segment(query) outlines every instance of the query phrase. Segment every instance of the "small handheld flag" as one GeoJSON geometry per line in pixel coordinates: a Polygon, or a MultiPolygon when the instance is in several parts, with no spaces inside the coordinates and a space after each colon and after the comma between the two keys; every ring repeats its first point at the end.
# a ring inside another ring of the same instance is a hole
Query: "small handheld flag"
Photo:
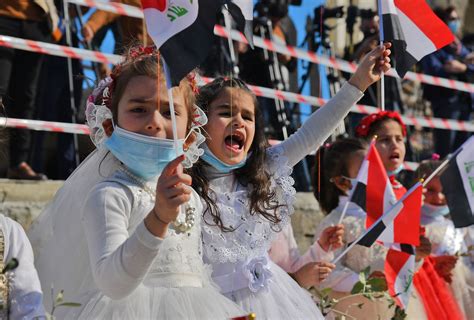
{"type": "Polygon", "coordinates": [[[451,157],[445,170],[441,175],[440,178],[446,198],[452,220],[456,228],[466,227],[470,225],[474,224],[474,136],[471,136],[451,157]]]}

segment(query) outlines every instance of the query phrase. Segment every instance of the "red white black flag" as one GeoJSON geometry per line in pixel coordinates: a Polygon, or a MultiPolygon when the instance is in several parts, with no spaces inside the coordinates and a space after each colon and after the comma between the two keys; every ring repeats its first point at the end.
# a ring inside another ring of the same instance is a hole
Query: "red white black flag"
{"type": "Polygon", "coordinates": [[[360,244],[369,246],[377,239],[386,244],[399,243],[415,245],[419,245],[419,228],[421,212],[421,190],[415,190],[414,194],[406,199],[397,206],[397,208],[391,209],[398,201],[397,200],[388,176],[375,146],[375,142],[372,142],[367,155],[363,162],[358,174],[357,183],[351,195],[351,202],[355,203],[361,207],[366,213],[366,229],[372,228],[372,232],[368,233],[366,237],[361,240],[360,244]],[[381,220],[382,215],[390,211],[390,215],[381,220]],[[377,222],[377,226],[372,225],[377,222]]]}
{"type": "MultiPolygon", "coordinates": [[[[245,30],[252,29],[249,25],[252,20],[253,4],[252,0],[141,0],[148,31],[155,44],[160,51],[169,67],[172,84],[177,85],[183,77],[195,68],[206,58],[213,43],[213,31],[218,14],[224,5],[227,4],[230,12],[239,26],[245,30]]],[[[252,35],[247,33],[248,37],[252,35]]]]}
{"type": "Polygon", "coordinates": [[[427,3],[423,0],[381,0],[382,6],[381,11],[382,15],[383,33],[384,33],[383,40],[392,42],[392,62],[397,73],[402,79],[408,70],[425,56],[440,49],[445,46],[454,41],[454,36],[446,25],[436,16],[427,3]]]}

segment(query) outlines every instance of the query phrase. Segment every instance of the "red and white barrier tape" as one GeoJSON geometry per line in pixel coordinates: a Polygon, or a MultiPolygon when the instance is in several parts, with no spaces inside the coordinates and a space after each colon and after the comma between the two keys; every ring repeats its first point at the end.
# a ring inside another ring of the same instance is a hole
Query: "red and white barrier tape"
{"type": "Polygon", "coordinates": [[[11,118],[0,117],[0,125],[12,128],[23,129],[28,129],[38,131],[46,131],[59,133],[63,133],[80,134],[87,135],[90,133],[88,125],[57,122],[53,122],[37,120],[30,120],[11,118]]]}
{"type": "MultiPolygon", "coordinates": [[[[78,59],[85,59],[98,62],[117,63],[121,61],[122,57],[117,55],[108,54],[87,50],[34,41],[0,35],[0,45],[34,52],[78,59]]],[[[435,118],[421,117],[401,116],[407,125],[419,126],[423,127],[462,131],[474,132],[474,123],[454,120],[435,118]]],[[[250,88],[257,96],[269,98],[278,98],[289,102],[310,104],[311,105],[321,107],[328,101],[318,97],[309,96],[257,86],[250,86],[250,88]]],[[[353,112],[367,114],[378,112],[380,110],[372,106],[356,105],[350,110],[353,112]]],[[[206,78],[202,78],[205,83],[212,81],[212,79],[206,78]]]]}
{"type": "MultiPolygon", "coordinates": [[[[36,120],[26,120],[22,119],[8,118],[0,117],[0,124],[10,128],[23,129],[28,129],[38,131],[44,131],[60,133],[68,133],[84,135],[89,135],[90,131],[87,125],[66,123],[59,122],[55,122],[36,120]]],[[[405,169],[414,171],[418,167],[418,163],[412,162],[405,162],[405,169]]],[[[273,145],[281,142],[276,140],[271,140],[269,143],[273,145]]]]}
{"type": "MultiPolygon", "coordinates": [[[[254,36],[254,42],[255,46],[287,55],[314,63],[328,66],[349,73],[354,73],[357,67],[354,63],[324,55],[318,55],[314,52],[308,51],[295,47],[273,42],[269,40],[254,36]]],[[[454,80],[445,78],[430,76],[431,75],[409,72],[405,75],[405,79],[416,81],[427,84],[444,87],[457,90],[474,93],[474,84],[454,80]]],[[[90,7],[95,7],[102,10],[137,18],[143,18],[143,11],[139,8],[133,6],[112,2],[107,2],[91,0],[68,0],[68,2],[90,7]]],[[[237,30],[233,30],[229,33],[224,26],[216,25],[214,31],[217,36],[228,38],[230,37],[235,41],[247,43],[245,36],[237,30]]],[[[396,73],[391,69],[386,75],[397,77],[396,73]]]]}
{"type": "Polygon", "coordinates": [[[121,56],[83,49],[64,46],[49,43],[41,42],[13,37],[0,35],[0,46],[8,47],[18,49],[34,52],[64,57],[68,57],[76,59],[83,59],[101,63],[110,63],[114,64],[118,63],[122,60],[121,56]]]}

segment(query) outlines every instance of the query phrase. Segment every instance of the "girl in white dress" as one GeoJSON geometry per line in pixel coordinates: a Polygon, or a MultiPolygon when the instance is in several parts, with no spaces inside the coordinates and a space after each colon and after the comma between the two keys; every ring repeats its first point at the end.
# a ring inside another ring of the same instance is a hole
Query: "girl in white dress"
{"type": "MultiPolygon", "coordinates": [[[[434,261],[436,270],[441,277],[450,284],[451,289],[462,312],[468,319],[472,319],[471,312],[474,305],[474,293],[469,285],[474,282],[474,278],[468,257],[458,256],[461,253],[467,253],[468,249],[465,240],[469,228],[464,228],[456,229],[453,223],[449,218],[449,210],[440,180],[439,176],[436,176],[427,184],[423,191],[424,198],[423,202],[421,218],[421,224],[426,228],[426,236],[430,239],[432,257],[434,261]]],[[[417,178],[424,178],[430,175],[442,162],[438,160],[426,160],[421,162],[416,172],[417,178]]]]}
{"type": "Polygon", "coordinates": [[[225,319],[244,314],[237,305],[220,294],[210,282],[209,269],[202,263],[201,222],[202,206],[197,195],[191,188],[191,177],[183,172],[182,165],[191,165],[199,155],[198,144],[204,140],[197,129],[207,121],[205,115],[193,106],[194,98],[191,80],[185,78],[173,91],[179,145],[187,144],[188,154],[176,157],[173,140],[169,102],[158,54],[153,48],[134,48],[121,64],[115,67],[110,79],[103,80],[89,100],[87,108],[88,123],[91,128],[92,138],[98,149],[84,161],[59,190],[55,198],[32,228],[31,237],[35,243],[39,259],[37,265],[43,288],[48,291],[52,284],[57,289],[64,289],[66,300],[81,303],[81,307],[58,310],[57,318],[76,319],[225,319]],[[190,134],[194,142],[185,141],[190,134]]]}
{"type": "Polygon", "coordinates": [[[206,205],[202,225],[205,261],[213,265],[213,279],[219,286],[222,292],[249,312],[254,312],[258,319],[321,319],[322,315],[307,291],[301,288],[288,274],[269,259],[267,253],[276,234],[286,226],[293,211],[295,192],[291,175],[292,167],[323,142],[360,98],[367,87],[379,79],[380,70],[389,70],[388,45],[372,51],[360,65],[357,71],[332,100],[310,117],[300,129],[288,139],[277,146],[269,147],[264,136],[263,125],[255,97],[243,82],[233,79],[218,79],[202,88],[198,97],[198,104],[208,114],[209,122],[204,129],[209,135],[202,160],[198,165],[193,167],[193,185],[206,205]]]}
{"type": "Polygon", "coordinates": [[[45,312],[43,305],[42,292],[37,272],[34,266],[33,250],[22,226],[13,220],[0,213],[0,269],[4,269],[9,262],[14,258],[18,261],[18,266],[10,272],[7,272],[5,276],[0,276],[0,319],[46,319],[45,312]]]}

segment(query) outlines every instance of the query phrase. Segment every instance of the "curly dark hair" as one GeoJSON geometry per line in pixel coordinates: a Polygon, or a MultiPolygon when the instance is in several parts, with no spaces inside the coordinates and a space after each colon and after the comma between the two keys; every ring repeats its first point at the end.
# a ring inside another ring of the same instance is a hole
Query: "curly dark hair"
{"type": "MultiPolygon", "coordinates": [[[[220,77],[201,88],[196,100],[198,106],[203,109],[206,114],[209,114],[211,104],[225,88],[231,88],[244,91],[252,97],[255,107],[255,134],[246,163],[243,167],[234,171],[238,182],[249,189],[250,207],[250,214],[259,214],[273,224],[278,224],[281,220],[278,214],[277,209],[283,206],[278,203],[275,199],[275,192],[271,190],[270,186],[271,182],[269,173],[263,170],[266,159],[266,150],[269,146],[264,131],[262,116],[256,97],[253,93],[242,80],[234,78],[229,79],[220,77]]],[[[230,232],[234,230],[231,226],[225,226],[221,219],[220,214],[215,202],[215,195],[209,187],[209,181],[204,168],[210,165],[200,159],[190,170],[193,178],[193,187],[200,196],[207,203],[207,208],[203,215],[205,223],[212,226],[218,226],[223,232],[230,232]]]]}

